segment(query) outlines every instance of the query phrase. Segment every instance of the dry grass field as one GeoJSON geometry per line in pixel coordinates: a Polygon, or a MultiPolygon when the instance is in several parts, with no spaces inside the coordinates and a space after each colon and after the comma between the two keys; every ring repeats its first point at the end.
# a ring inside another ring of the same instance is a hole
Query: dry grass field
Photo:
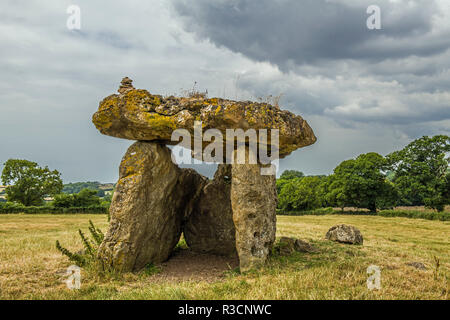
{"type": "Polygon", "coordinates": [[[107,227],[106,215],[0,215],[0,299],[7,299],[449,299],[450,263],[450,222],[368,216],[344,216],[332,215],[318,216],[278,217],[277,236],[291,236],[310,241],[319,248],[320,252],[313,254],[296,253],[288,257],[273,256],[264,269],[239,275],[232,261],[193,254],[180,247],[172,260],[147,272],[120,276],[110,274],[100,276],[92,270],[82,270],[81,290],[69,290],[62,281],[62,275],[71,263],[55,249],[55,241],[60,240],[61,244],[74,251],[82,249],[77,231],[81,227],[86,233],[89,219],[104,231],[107,227]],[[364,236],[364,246],[356,246],[334,243],[324,239],[325,232],[332,226],[340,223],[350,224],[359,228],[364,236]],[[381,267],[381,289],[372,291],[366,289],[367,267],[373,264],[381,267]],[[408,265],[411,261],[425,263],[427,270],[420,270],[408,265]],[[192,265],[201,272],[189,272],[192,265]]]}

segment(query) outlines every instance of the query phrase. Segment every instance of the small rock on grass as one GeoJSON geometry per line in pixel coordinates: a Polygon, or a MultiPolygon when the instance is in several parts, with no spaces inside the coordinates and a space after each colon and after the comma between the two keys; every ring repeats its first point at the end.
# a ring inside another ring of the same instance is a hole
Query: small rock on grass
{"type": "Polygon", "coordinates": [[[314,246],[305,241],[304,241],[300,239],[296,239],[295,244],[295,250],[299,252],[312,253],[318,252],[318,249],[314,246]]]}
{"type": "Polygon", "coordinates": [[[406,263],[406,265],[413,267],[420,270],[425,270],[428,268],[421,262],[410,262],[406,263]]]}
{"type": "Polygon", "coordinates": [[[349,225],[342,224],[331,227],[328,231],[326,235],[326,239],[337,242],[341,243],[350,244],[363,244],[363,237],[360,231],[356,227],[349,225]]]}
{"type": "Polygon", "coordinates": [[[289,255],[296,251],[299,252],[309,253],[313,253],[318,252],[318,249],[312,245],[305,241],[299,239],[287,237],[282,237],[280,240],[278,248],[280,254],[283,255],[289,255]]]}

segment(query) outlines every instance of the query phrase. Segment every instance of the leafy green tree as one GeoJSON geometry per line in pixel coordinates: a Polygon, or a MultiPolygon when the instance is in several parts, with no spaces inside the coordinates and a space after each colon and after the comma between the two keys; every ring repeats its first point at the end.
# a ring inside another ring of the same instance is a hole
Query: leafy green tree
{"type": "Polygon", "coordinates": [[[289,180],[282,188],[279,195],[279,208],[288,211],[297,210],[299,211],[316,209],[322,206],[322,199],[320,191],[321,178],[316,176],[310,176],[312,177],[297,178],[289,180]]]}
{"type": "Polygon", "coordinates": [[[110,206],[110,205],[112,201],[112,199],[113,193],[109,194],[106,194],[102,199],[101,205],[102,204],[104,206],[110,206]]]}
{"type": "Polygon", "coordinates": [[[43,168],[39,167],[37,163],[26,160],[10,159],[4,164],[4,167],[1,178],[4,185],[9,185],[6,191],[8,201],[14,201],[19,202],[26,206],[39,205],[43,204],[43,198],[47,195],[53,195],[61,192],[63,185],[60,174],[57,170],[50,171],[47,167],[43,168]]]}
{"type": "Polygon", "coordinates": [[[98,191],[97,190],[89,189],[82,189],[78,194],[74,195],[75,203],[74,201],[75,207],[81,207],[96,206],[100,205],[100,199],[97,195],[98,191]]]}
{"type": "Polygon", "coordinates": [[[285,185],[291,181],[292,180],[282,179],[278,179],[277,178],[276,183],[277,194],[280,194],[282,189],[285,185]]]}
{"type": "Polygon", "coordinates": [[[62,194],[56,195],[53,204],[56,207],[64,208],[75,207],[81,207],[98,206],[101,204],[101,200],[97,195],[98,191],[91,189],[82,189],[79,193],[75,194],[62,194]]]}
{"type": "Polygon", "coordinates": [[[384,157],[376,153],[367,153],[359,156],[355,159],[343,161],[340,165],[335,168],[334,173],[330,179],[329,192],[326,197],[329,202],[333,202],[342,208],[345,206],[354,206],[360,208],[366,208],[373,212],[381,207],[394,206],[396,199],[396,190],[393,184],[388,181],[384,173],[387,167],[387,162],[384,157]]]}
{"type": "Polygon", "coordinates": [[[450,204],[450,171],[445,177],[444,183],[442,185],[442,196],[445,200],[446,204],[450,204]]]}
{"type": "Polygon", "coordinates": [[[304,173],[296,170],[286,170],[281,174],[280,179],[284,180],[288,180],[297,178],[301,178],[304,177],[304,173]]]}
{"type": "Polygon", "coordinates": [[[339,183],[335,175],[331,175],[324,179],[321,186],[323,201],[324,205],[330,207],[340,207],[343,211],[348,201],[345,196],[344,190],[342,183],[339,183]]]}
{"type": "Polygon", "coordinates": [[[285,170],[276,181],[277,193],[280,194],[282,187],[293,179],[300,179],[304,177],[304,173],[296,170],[285,170]]]}
{"type": "Polygon", "coordinates": [[[64,184],[64,186],[62,192],[65,193],[70,194],[74,194],[78,193],[82,190],[85,189],[89,189],[100,190],[99,188],[101,184],[100,182],[93,182],[87,181],[89,182],[79,182],[64,184]]]}
{"type": "Polygon", "coordinates": [[[400,196],[403,204],[410,205],[423,205],[441,211],[444,209],[445,204],[449,204],[448,193],[448,188],[446,174],[449,168],[450,136],[438,135],[433,137],[424,136],[414,141],[401,150],[392,153],[387,156],[390,165],[395,174],[393,178],[394,183],[400,191],[400,196]]]}
{"type": "Polygon", "coordinates": [[[63,193],[61,194],[55,195],[54,199],[53,204],[54,207],[63,208],[67,208],[74,207],[74,202],[73,195],[71,194],[67,194],[63,193]]]}

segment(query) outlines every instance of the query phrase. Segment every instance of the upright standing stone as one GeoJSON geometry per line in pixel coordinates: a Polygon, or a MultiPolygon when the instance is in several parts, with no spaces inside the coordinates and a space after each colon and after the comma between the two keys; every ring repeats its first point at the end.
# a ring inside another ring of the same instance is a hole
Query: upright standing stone
{"type": "Polygon", "coordinates": [[[122,160],[120,167],[120,177],[112,201],[110,209],[111,220],[109,228],[104,240],[99,249],[98,255],[105,266],[109,266],[119,271],[136,271],[142,269],[148,263],[158,263],[166,260],[179,240],[181,233],[181,223],[184,212],[184,188],[178,187],[181,170],[171,161],[171,151],[165,146],[150,142],[135,142],[128,150],[122,160]]]}
{"type": "Polygon", "coordinates": [[[230,197],[231,187],[231,165],[220,164],[215,174],[214,179],[208,182],[204,186],[191,214],[187,220],[184,229],[184,236],[188,245],[193,251],[207,253],[211,253],[230,256],[236,254],[235,239],[235,229],[233,221],[233,216],[230,197]]]}
{"type": "Polygon", "coordinates": [[[187,219],[191,216],[192,212],[196,206],[199,199],[202,193],[204,187],[207,183],[208,179],[194,170],[190,168],[182,168],[178,184],[178,188],[181,188],[183,191],[183,198],[180,202],[184,204],[184,208],[182,208],[183,214],[183,220],[182,224],[184,225],[187,219]]]}
{"type": "Polygon", "coordinates": [[[266,261],[274,243],[276,234],[276,207],[277,203],[276,184],[276,179],[274,175],[260,175],[261,165],[257,164],[233,164],[232,169],[231,199],[233,214],[233,218],[236,230],[236,247],[239,258],[241,271],[247,271],[250,269],[259,267],[266,261]]]}

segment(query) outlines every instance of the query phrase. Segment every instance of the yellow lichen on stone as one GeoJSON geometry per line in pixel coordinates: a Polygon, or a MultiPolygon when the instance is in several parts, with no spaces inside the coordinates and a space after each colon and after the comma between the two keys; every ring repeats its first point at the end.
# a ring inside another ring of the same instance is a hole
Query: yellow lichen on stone
{"type": "Polygon", "coordinates": [[[98,113],[93,116],[93,122],[97,128],[101,131],[105,129],[107,129],[111,127],[112,123],[111,118],[104,112],[100,112],[102,113],[98,113]]]}
{"type": "Polygon", "coordinates": [[[162,115],[155,113],[150,113],[146,115],[146,120],[148,123],[150,128],[151,128],[158,131],[175,130],[177,127],[175,119],[173,117],[162,115]]]}
{"type": "Polygon", "coordinates": [[[125,95],[127,99],[131,99],[137,101],[141,101],[139,100],[147,98],[152,95],[146,90],[140,89],[136,90],[132,90],[128,91],[125,95]]]}
{"type": "Polygon", "coordinates": [[[152,98],[152,105],[157,106],[161,105],[161,99],[157,96],[152,96],[153,100],[152,98]]]}
{"type": "Polygon", "coordinates": [[[110,95],[101,101],[99,107],[99,111],[104,111],[113,108],[117,107],[118,103],[118,96],[116,95],[110,95]]]}
{"type": "Polygon", "coordinates": [[[100,104],[99,108],[93,118],[94,123],[101,133],[131,140],[158,141],[162,143],[172,144],[170,138],[173,130],[182,129],[193,130],[194,121],[202,121],[202,128],[217,128],[225,133],[226,128],[234,129],[239,128],[246,129],[279,129],[280,139],[280,154],[284,156],[299,148],[314,143],[316,139],[312,130],[303,119],[268,103],[263,102],[239,101],[217,98],[208,98],[203,95],[197,95],[186,97],[166,97],[151,94],[148,90],[136,89],[129,86],[117,94],[106,97],[100,104]]]}
{"type": "Polygon", "coordinates": [[[155,95],[151,95],[147,90],[143,90],[131,90],[127,92],[124,96],[127,110],[132,111],[137,110],[141,108],[144,108],[152,112],[157,106],[161,105],[161,101],[160,97],[155,95]]]}
{"type": "Polygon", "coordinates": [[[218,98],[212,98],[207,100],[209,104],[218,105],[218,98]]]}
{"type": "Polygon", "coordinates": [[[112,122],[114,118],[118,118],[120,116],[120,112],[118,104],[118,95],[112,95],[102,100],[99,106],[99,110],[93,117],[93,121],[96,126],[99,130],[104,130],[109,128],[112,126],[112,122]]]}

